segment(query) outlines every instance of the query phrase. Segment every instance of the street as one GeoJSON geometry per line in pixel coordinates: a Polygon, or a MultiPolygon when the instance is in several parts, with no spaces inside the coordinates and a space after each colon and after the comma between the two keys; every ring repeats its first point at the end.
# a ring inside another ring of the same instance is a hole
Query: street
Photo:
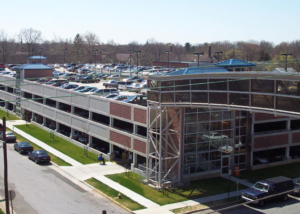
{"type": "Polygon", "coordinates": [[[201,214],[207,213],[220,214],[271,214],[298,214],[300,209],[300,196],[295,196],[291,195],[288,201],[283,201],[279,199],[266,202],[265,206],[264,207],[260,207],[257,205],[244,205],[238,206],[234,208],[221,210],[216,212],[215,213],[213,209],[205,210],[200,212],[196,212],[194,213],[201,214]]]}
{"type": "MultiPolygon", "coordinates": [[[[16,192],[16,196],[13,202],[13,210],[19,214],[34,214],[39,213],[48,214],[59,213],[65,214],[102,213],[103,209],[110,213],[129,213],[106,198],[86,185],[72,178],[57,167],[53,165],[38,165],[28,159],[27,155],[21,155],[13,150],[13,144],[7,144],[8,164],[8,172],[9,190],[13,190],[16,192]]],[[[4,200],[3,170],[3,148],[1,148],[0,153],[0,197],[4,200]]],[[[5,202],[0,203],[5,207],[5,202]]]]}

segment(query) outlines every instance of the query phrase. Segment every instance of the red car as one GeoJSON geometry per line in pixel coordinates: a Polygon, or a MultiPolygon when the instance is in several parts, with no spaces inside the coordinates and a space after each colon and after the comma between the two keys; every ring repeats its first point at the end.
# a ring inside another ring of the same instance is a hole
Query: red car
{"type": "Polygon", "coordinates": [[[66,83],[56,82],[52,84],[51,85],[51,86],[58,87],[60,87],[66,83]]]}

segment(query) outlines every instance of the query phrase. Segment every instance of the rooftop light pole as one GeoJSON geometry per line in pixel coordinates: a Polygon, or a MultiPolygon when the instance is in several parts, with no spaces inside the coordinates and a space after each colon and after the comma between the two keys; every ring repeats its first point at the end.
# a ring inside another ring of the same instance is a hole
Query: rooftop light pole
{"type": "Polygon", "coordinates": [[[130,76],[132,79],[131,66],[131,60],[132,52],[134,52],[134,51],[130,49],[131,50],[128,50],[130,54],[130,76]]]}
{"type": "Polygon", "coordinates": [[[68,48],[65,48],[63,49],[64,53],[64,71],[65,69],[65,57],[67,49],[68,48]]]}
{"type": "Polygon", "coordinates": [[[218,56],[218,63],[219,61],[219,54],[223,54],[223,52],[221,51],[215,51],[215,52],[218,56]]]}
{"type": "Polygon", "coordinates": [[[39,48],[40,58],[40,64],[41,62],[41,54],[43,50],[43,48],[39,48]]]}
{"type": "Polygon", "coordinates": [[[133,51],[136,53],[137,57],[137,78],[138,76],[138,64],[139,66],[138,55],[142,52],[140,51],[133,51]]]}
{"type": "Polygon", "coordinates": [[[286,73],[287,71],[287,60],[288,56],[291,56],[293,54],[289,53],[285,53],[281,54],[281,55],[286,57],[286,73]]]}
{"type": "Polygon", "coordinates": [[[198,66],[199,68],[199,57],[202,56],[205,54],[203,53],[196,52],[194,53],[196,57],[197,55],[198,59],[197,57],[198,66]]]}
{"type": "Polygon", "coordinates": [[[92,52],[95,53],[94,56],[95,70],[96,73],[96,57],[98,50],[97,49],[93,49],[92,52]]]}
{"type": "Polygon", "coordinates": [[[171,51],[166,51],[166,52],[168,55],[168,69],[169,67],[169,53],[170,55],[171,51]]]}
{"type": "MultiPolygon", "coordinates": [[[[102,52],[105,50],[103,49],[99,49],[101,61],[102,63],[102,52]]],[[[102,67],[101,65],[100,71],[102,74],[102,67]]]]}

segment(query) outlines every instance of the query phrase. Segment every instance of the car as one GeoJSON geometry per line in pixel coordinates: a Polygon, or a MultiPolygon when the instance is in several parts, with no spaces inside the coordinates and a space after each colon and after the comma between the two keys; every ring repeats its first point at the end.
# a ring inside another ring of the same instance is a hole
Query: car
{"type": "Polygon", "coordinates": [[[60,87],[66,83],[58,82],[53,82],[55,83],[51,84],[51,86],[58,87],[60,87]]]}
{"type": "Polygon", "coordinates": [[[71,91],[75,91],[82,90],[87,87],[90,87],[88,86],[79,86],[77,87],[69,90],[71,91]]]}
{"type": "Polygon", "coordinates": [[[98,89],[97,87],[92,87],[88,86],[83,89],[81,90],[76,90],[76,92],[84,93],[87,92],[94,91],[98,89]]]}
{"type": "Polygon", "coordinates": [[[208,132],[210,133],[206,133],[202,135],[202,138],[205,138],[215,140],[226,138],[228,138],[228,136],[226,135],[221,135],[220,133],[216,132],[208,132]]]}
{"type": "Polygon", "coordinates": [[[114,88],[118,88],[118,84],[117,81],[113,80],[108,80],[108,81],[103,83],[103,86],[107,88],[110,87],[114,88]]]}
{"type": "Polygon", "coordinates": [[[20,153],[20,154],[23,153],[28,153],[33,151],[33,147],[27,142],[19,142],[15,144],[14,145],[14,150],[20,153]]]}
{"type": "MultiPolygon", "coordinates": [[[[91,87],[92,89],[86,92],[82,92],[85,94],[93,94],[97,91],[100,90],[96,87],[91,87]]],[[[87,90],[88,90],[88,89],[87,88],[87,90]]]]}
{"type": "Polygon", "coordinates": [[[146,107],[147,103],[147,96],[141,95],[134,95],[129,97],[125,100],[123,100],[123,102],[136,104],[141,105],[145,105],[146,107]]]}
{"type": "Polygon", "coordinates": [[[128,86],[127,85],[127,90],[132,92],[136,92],[136,93],[140,92],[143,87],[145,86],[143,85],[147,86],[146,84],[142,85],[143,84],[136,83],[134,83],[132,84],[128,86]]]}
{"type": "Polygon", "coordinates": [[[82,83],[99,83],[100,81],[100,79],[99,78],[95,78],[92,76],[87,76],[83,77],[80,81],[82,83]]]}
{"type": "Polygon", "coordinates": [[[28,159],[33,160],[36,164],[41,163],[50,163],[51,159],[47,152],[43,150],[35,150],[33,151],[28,153],[28,159]]]}
{"type": "Polygon", "coordinates": [[[146,83],[142,88],[140,92],[141,94],[146,95],[147,95],[148,88],[146,83]]]}
{"type": "Polygon", "coordinates": [[[60,64],[54,64],[54,66],[52,67],[56,68],[60,68],[61,67],[60,64]]]}
{"type": "MultiPolygon", "coordinates": [[[[12,131],[7,131],[5,132],[6,134],[6,142],[15,142],[16,141],[16,137],[12,131]]],[[[0,132],[0,139],[3,140],[3,132],[0,132]]]]}
{"type": "Polygon", "coordinates": [[[108,94],[113,93],[119,94],[118,90],[114,88],[110,89],[99,89],[94,92],[93,95],[102,96],[104,96],[108,94]]]}
{"type": "Polygon", "coordinates": [[[126,87],[134,83],[135,82],[131,81],[127,80],[129,81],[121,81],[117,82],[118,84],[118,89],[121,90],[125,90],[128,88],[126,87]]]}
{"type": "Polygon", "coordinates": [[[111,93],[109,94],[108,94],[102,97],[110,99],[112,99],[117,97],[118,96],[120,95],[117,93],[111,93]]]}
{"type": "Polygon", "coordinates": [[[288,194],[293,193],[294,193],[294,183],[292,179],[283,176],[280,176],[276,177],[263,180],[256,182],[254,186],[250,188],[246,189],[242,192],[242,199],[248,202],[254,203],[255,204],[259,204],[259,206],[263,206],[265,205],[265,201],[270,200],[277,198],[281,198],[285,201],[288,200],[288,194]]]}
{"type": "Polygon", "coordinates": [[[116,97],[110,99],[121,101],[127,100],[130,96],[133,96],[131,95],[126,95],[122,94],[116,97]]]}
{"type": "Polygon", "coordinates": [[[258,155],[254,155],[253,160],[253,164],[256,165],[269,163],[269,159],[265,156],[261,154],[256,154],[258,155]]]}
{"type": "Polygon", "coordinates": [[[80,85],[76,84],[69,84],[65,85],[65,84],[61,86],[61,88],[68,89],[74,89],[78,87],[80,85]]]}

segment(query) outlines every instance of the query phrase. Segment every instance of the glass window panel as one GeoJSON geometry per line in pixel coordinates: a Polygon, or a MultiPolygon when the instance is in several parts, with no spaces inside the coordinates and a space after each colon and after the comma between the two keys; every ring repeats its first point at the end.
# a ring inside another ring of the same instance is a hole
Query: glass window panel
{"type": "Polygon", "coordinates": [[[240,135],[246,135],[246,131],[247,131],[246,127],[241,127],[240,130],[240,135]]]}
{"type": "Polygon", "coordinates": [[[227,93],[214,93],[210,92],[209,95],[209,103],[223,104],[227,104],[227,93]]]}
{"type": "Polygon", "coordinates": [[[223,135],[227,136],[228,138],[232,138],[233,134],[233,130],[226,130],[228,131],[223,131],[223,135]]]}
{"type": "Polygon", "coordinates": [[[252,106],[254,107],[269,108],[273,109],[274,107],[274,101],[273,96],[262,95],[258,95],[254,94],[252,96],[252,106]]]}
{"type": "Polygon", "coordinates": [[[205,152],[209,151],[209,142],[206,142],[202,143],[197,143],[197,152],[205,152]]]}
{"type": "Polygon", "coordinates": [[[269,93],[274,93],[274,81],[272,80],[267,80],[253,79],[252,82],[252,92],[269,93]]]}
{"type": "Polygon", "coordinates": [[[197,108],[185,108],[185,113],[188,113],[197,112],[197,108]]]}
{"type": "Polygon", "coordinates": [[[222,130],[222,122],[220,121],[218,122],[211,122],[210,129],[210,131],[215,131],[222,130]]]}
{"type": "Polygon", "coordinates": [[[174,81],[161,81],[161,91],[174,91],[174,81]]]}
{"type": "Polygon", "coordinates": [[[218,161],[212,161],[211,164],[211,170],[217,170],[221,168],[221,161],[220,160],[218,161]]]}
{"type": "Polygon", "coordinates": [[[184,155],[185,157],[184,165],[185,164],[191,164],[196,163],[196,155],[194,154],[188,154],[184,155]]]}
{"type": "Polygon", "coordinates": [[[228,129],[232,129],[233,127],[232,128],[233,124],[233,121],[223,121],[223,128],[224,130],[228,129]]]}
{"type": "Polygon", "coordinates": [[[209,90],[222,90],[227,91],[227,80],[221,79],[210,79],[209,82],[209,90]]]}
{"type": "Polygon", "coordinates": [[[234,117],[233,111],[228,111],[224,110],[223,113],[223,118],[224,120],[233,119],[234,117]]]}
{"type": "Polygon", "coordinates": [[[186,133],[196,133],[197,131],[197,124],[187,124],[185,125],[186,129],[186,133]]]}
{"type": "Polygon", "coordinates": [[[197,103],[208,103],[208,93],[206,92],[192,92],[192,102],[197,103]]]}
{"type": "Polygon", "coordinates": [[[174,102],[174,92],[170,92],[168,93],[161,93],[161,101],[162,103],[167,102],[174,102]]]}
{"type": "Polygon", "coordinates": [[[159,96],[159,92],[148,91],[147,93],[148,99],[149,100],[159,102],[159,98],[158,100],[159,96]]]}
{"type": "Polygon", "coordinates": [[[288,81],[277,81],[277,94],[281,94],[294,95],[300,95],[300,82],[288,81]]]}
{"type": "Polygon", "coordinates": [[[285,111],[300,112],[300,100],[295,98],[281,97],[277,97],[276,100],[276,109],[285,110],[285,111]]]}
{"type": "Polygon", "coordinates": [[[221,146],[222,146],[222,142],[219,140],[211,140],[210,143],[210,151],[219,151],[221,146]]]}
{"type": "Polygon", "coordinates": [[[192,135],[185,135],[184,144],[191,144],[196,143],[196,134],[192,135]]]}
{"type": "Polygon", "coordinates": [[[197,172],[201,172],[210,170],[210,162],[200,162],[202,163],[198,163],[197,166],[197,172]]]}
{"type": "Polygon", "coordinates": [[[207,90],[207,79],[192,79],[191,82],[191,89],[194,90],[207,90]]]}
{"type": "Polygon", "coordinates": [[[188,92],[176,92],[175,95],[175,102],[190,102],[190,93],[188,92]]]}
{"type": "Polygon", "coordinates": [[[211,152],[210,155],[210,160],[220,160],[221,158],[221,152],[219,151],[214,151],[216,152],[211,152]]]}
{"type": "Polygon", "coordinates": [[[158,82],[154,80],[150,80],[149,82],[148,80],[148,88],[152,90],[159,90],[158,86],[158,82]]]}
{"type": "Polygon", "coordinates": [[[232,79],[234,80],[230,80],[229,83],[229,90],[232,91],[249,91],[249,81],[251,80],[244,80],[232,79]]]}
{"type": "Polygon", "coordinates": [[[192,113],[190,114],[185,114],[185,122],[188,123],[193,122],[197,122],[197,113],[192,113]]]}
{"type": "Polygon", "coordinates": [[[190,81],[188,80],[179,80],[175,81],[175,90],[190,90],[190,81]]]}
{"type": "Polygon", "coordinates": [[[198,119],[199,123],[201,121],[209,121],[210,119],[210,113],[208,112],[204,113],[199,113],[198,115],[198,119]]]}
{"type": "Polygon", "coordinates": [[[197,162],[205,162],[209,160],[209,153],[207,152],[205,153],[198,153],[197,156],[197,162]]]}
{"type": "Polygon", "coordinates": [[[196,144],[187,144],[189,145],[184,145],[184,152],[185,154],[190,153],[196,153],[196,148],[197,148],[196,144]]]}
{"type": "Polygon", "coordinates": [[[198,132],[205,132],[209,131],[209,122],[205,122],[207,123],[199,123],[198,126],[198,132]]]}
{"type": "Polygon", "coordinates": [[[246,94],[230,93],[229,96],[229,104],[232,105],[236,105],[249,106],[249,96],[250,95],[246,94]]]}
{"type": "Polygon", "coordinates": [[[222,111],[214,111],[212,112],[211,113],[211,120],[222,120],[222,111]]]}

